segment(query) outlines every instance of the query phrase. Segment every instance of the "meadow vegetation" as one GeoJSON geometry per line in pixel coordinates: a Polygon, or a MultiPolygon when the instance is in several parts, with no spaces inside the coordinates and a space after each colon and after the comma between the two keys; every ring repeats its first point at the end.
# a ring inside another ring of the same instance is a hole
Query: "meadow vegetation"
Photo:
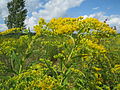
{"type": "Polygon", "coordinates": [[[107,24],[99,21],[95,18],[85,18],[81,16],[77,18],[54,18],[47,22],[42,18],[39,19],[38,25],[34,26],[34,30],[35,34],[29,32],[29,30],[21,28],[15,28],[9,29],[0,33],[0,90],[120,90],[120,35],[107,24]],[[22,35],[18,35],[19,33],[23,33],[22,35]]]}

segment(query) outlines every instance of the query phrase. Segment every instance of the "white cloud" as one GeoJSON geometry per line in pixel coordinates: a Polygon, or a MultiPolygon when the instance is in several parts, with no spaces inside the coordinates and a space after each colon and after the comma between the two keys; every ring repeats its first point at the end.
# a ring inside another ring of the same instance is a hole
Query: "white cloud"
{"type": "Polygon", "coordinates": [[[26,2],[26,7],[28,11],[28,13],[32,13],[31,12],[35,11],[35,10],[40,8],[43,7],[43,4],[41,0],[26,0],[25,4],[26,2]]]}
{"type": "Polygon", "coordinates": [[[112,15],[109,17],[109,21],[107,23],[111,25],[112,26],[116,26],[118,32],[120,33],[120,15],[112,15]]]}
{"type": "Polygon", "coordinates": [[[33,17],[40,18],[38,17],[42,17],[46,19],[47,20],[49,20],[54,17],[59,17],[64,15],[69,8],[72,8],[80,5],[84,0],[50,0],[44,5],[44,9],[42,10],[37,11],[39,12],[34,12],[32,13],[33,17]]]}
{"type": "Polygon", "coordinates": [[[36,25],[38,20],[34,17],[27,17],[27,19],[25,21],[26,26],[32,30],[33,30],[33,26],[35,26],[36,25]]]}
{"type": "Polygon", "coordinates": [[[26,22],[27,26],[31,28],[32,30],[33,25],[37,24],[37,22],[39,19],[41,17],[47,20],[47,21],[54,17],[59,17],[65,15],[66,11],[69,9],[80,5],[84,0],[50,0],[42,6],[44,9],[40,10],[37,12],[36,11],[32,12],[32,17],[28,17],[28,19],[26,19],[25,24],[26,22]],[[30,21],[32,22],[27,22],[30,21]]]}
{"type": "Polygon", "coordinates": [[[107,22],[105,22],[111,26],[111,27],[116,26],[117,30],[117,32],[119,32],[120,34],[120,15],[114,15],[106,16],[104,12],[98,12],[100,13],[96,13],[89,15],[85,15],[85,17],[91,17],[96,18],[103,22],[103,20],[104,22],[106,18],[107,20],[107,22]]]}
{"type": "MultiPolygon", "coordinates": [[[[0,20],[4,20],[4,18],[8,16],[7,5],[8,2],[12,0],[0,0],[0,20]]],[[[7,30],[7,26],[4,24],[0,24],[0,32],[6,30],[7,30]]]]}
{"type": "MultiPolygon", "coordinates": [[[[36,22],[38,21],[40,17],[45,18],[47,20],[49,20],[54,17],[59,17],[65,15],[65,14],[67,11],[69,9],[80,5],[84,0],[43,0],[45,1],[41,0],[26,0],[26,8],[28,9],[28,13],[32,15],[31,18],[29,15],[25,21],[25,24],[28,25],[26,26],[31,28],[38,23],[36,22]],[[45,2],[47,3],[42,3],[45,2]],[[43,9],[40,9],[41,8],[43,9]]],[[[7,7],[5,6],[7,6],[7,2],[11,0],[1,0],[0,3],[1,8],[0,6],[0,13],[1,11],[0,17],[2,17],[2,19],[8,15],[7,7]]]]}
{"type": "Polygon", "coordinates": [[[12,0],[0,0],[0,19],[2,19],[8,15],[7,7],[7,3],[12,0]]]}
{"type": "Polygon", "coordinates": [[[101,7],[96,7],[91,9],[96,10],[100,8],[101,7]]]}
{"type": "Polygon", "coordinates": [[[120,26],[120,15],[112,15],[109,17],[110,19],[108,23],[111,24],[115,23],[113,24],[119,24],[120,26]]]}
{"type": "Polygon", "coordinates": [[[98,13],[94,13],[88,16],[90,17],[97,18],[101,20],[101,21],[106,19],[106,16],[104,16],[105,12],[100,12],[98,13]]]}

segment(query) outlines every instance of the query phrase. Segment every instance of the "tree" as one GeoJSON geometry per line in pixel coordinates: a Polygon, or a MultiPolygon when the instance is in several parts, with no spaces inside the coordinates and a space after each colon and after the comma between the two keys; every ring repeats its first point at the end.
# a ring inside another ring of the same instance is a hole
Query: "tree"
{"type": "Polygon", "coordinates": [[[5,22],[9,30],[11,28],[16,28],[25,27],[24,22],[25,18],[26,20],[27,13],[27,9],[25,9],[25,0],[12,0],[12,1],[7,3],[7,6],[9,13],[8,17],[5,18],[5,22]]]}

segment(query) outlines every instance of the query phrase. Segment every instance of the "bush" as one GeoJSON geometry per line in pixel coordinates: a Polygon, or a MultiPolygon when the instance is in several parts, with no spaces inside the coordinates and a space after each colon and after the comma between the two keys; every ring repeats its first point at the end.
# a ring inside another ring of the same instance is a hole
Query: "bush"
{"type": "Polygon", "coordinates": [[[110,90],[112,89],[119,90],[120,82],[119,76],[120,72],[120,64],[119,60],[120,60],[119,54],[120,50],[119,45],[120,45],[119,41],[120,39],[119,35],[117,35],[115,30],[114,30],[105,23],[103,23],[94,18],[88,18],[84,19],[85,18],[81,17],[76,18],[59,18],[57,19],[53,18],[49,23],[45,22],[45,20],[41,18],[38,25],[37,24],[34,28],[36,35],[28,34],[17,37],[13,37],[15,36],[9,37],[5,36],[5,37],[1,36],[1,40],[4,42],[0,42],[0,53],[1,61],[6,66],[0,68],[3,71],[8,71],[3,73],[0,79],[1,82],[0,87],[4,90],[9,90],[7,89],[14,90],[35,90],[39,89],[44,90],[74,90],[72,89],[79,90],[79,89],[86,90],[95,90],[93,89],[102,90],[110,90]],[[8,79],[3,78],[4,74],[8,79]]]}

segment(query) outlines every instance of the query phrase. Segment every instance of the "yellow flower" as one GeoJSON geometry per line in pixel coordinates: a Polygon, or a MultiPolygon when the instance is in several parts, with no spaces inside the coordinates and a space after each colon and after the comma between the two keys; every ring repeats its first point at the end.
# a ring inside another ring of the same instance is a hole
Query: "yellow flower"
{"type": "Polygon", "coordinates": [[[68,42],[68,44],[73,44],[74,43],[72,39],[69,39],[68,42]]]}
{"type": "Polygon", "coordinates": [[[97,71],[101,71],[102,69],[97,67],[93,67],[93,69],[97,71]]]}
{"type": "Polygon", "coordinates": [[[35,25],[37,26],[34,26],[34,31],[36,31],[36,35],[40,35],[41,33],[41,27],[39,25],[35,25]]]}
{"type": "Polygon", "coordinates": [[[65,53],[65,51],[63,50],[60,52],[65,53]]]}
{"type": "Polygon", "coordinates": [[[120,65],[116,64],[118,65],[113,66],[115,67],[111,69],[111,72],[116,73],[120,73],[120,65]]]}
{"type": "Polygon", "coordinates": [[[77,18],[71,18],[69,17],[65,18],[59,17],[58,19],[54,18],[47,24],[48,28],[52,29],[52,31],[56,34],[60,34],[73,33],[74,31],[83,30],[82,34],[83,33],[87,31],[92,29],[98,31],[93,33],[97,33],[99,31],[108,33],[112,34],[116,32],[115,30],[114,30],[105,23],[99,21],[98,19],[94,18],[89,18],[83,19],[85,18],[81,16],[77,18]]]}
{"type": "Polygon", "coordinates": [[[19,31],[23,28],[12,28],[5,31],[1,32],[0,31],[0,35],[3,35],[15,32],[15,31],[19,31]]]}
{"type": "Polygon", "coordinates": [[[75,73],[82,75],[83,75],[85,74],[78,69],[72,68],[69,69],[75,73]]]}
{"type": "Polygon", "coordinates": [[[88,46],[92,48],[94,48],[100,51],[101,52],[106,52],[106,49],[103,47],[105,46],[99,45],[96,43],[94,43],[90,40],[86,40],[88,46]]]}
{"type": "Polygon", "coordinates": [[[116,68],[120,67],[120,65],[118,64],[116,64],[115,67],[116,68]]]}
{"type": "Polygon", "coordinates": [[[41,90],[46,90],[47,89],[51,90],[59,83],[56,83],[57,80],[52,77],[48,76],[44,76],[44,79],[39,82],[41,83],[38,83],[38,87],[41,87],[43,89],[41,90]]]}

